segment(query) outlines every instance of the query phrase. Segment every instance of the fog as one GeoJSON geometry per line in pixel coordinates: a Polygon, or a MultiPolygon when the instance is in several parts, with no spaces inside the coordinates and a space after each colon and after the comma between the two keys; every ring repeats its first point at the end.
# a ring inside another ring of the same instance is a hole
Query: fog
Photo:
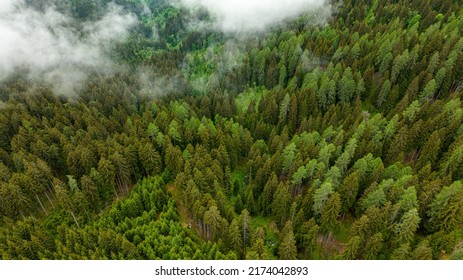
{"type": "Polygon", "coordinates": [[[129,29],[136,21],[135,17],[124,12],[117,5],[109,5],[104,15],[98,21],[81,23],[74,20],[70,17],[59,12],[52,6],[40,11],[27,6],[24,0],[0,0],[0,82],[6,79],[17,71],[25,72],[30,79],[50,83],[58,94],[66,94],[74,92],[88,76],[95,73],[110,73],[114,67],[108,54],[112,44],[125,40],[129,34],[129,29]]]}
{"type": "Polygon", "coordinates": [[[331,14],[332,7],[328,4],[326,0],[173,0],[182,2],[186,6],[192,9],[206,8],[215,20],[215,28],[227,33],[243,33],[262,32],[289,19],[294,18],[304,13],[312,12],[317,24],[324,23],[331,14]]]}

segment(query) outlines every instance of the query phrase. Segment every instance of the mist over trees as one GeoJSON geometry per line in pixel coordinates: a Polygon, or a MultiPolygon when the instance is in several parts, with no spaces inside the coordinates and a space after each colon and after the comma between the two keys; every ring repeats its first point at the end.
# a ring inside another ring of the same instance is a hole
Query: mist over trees
{"type": "Polygon", "coordinates": [[[463,112],[461,99],[463,70],[463,11],[461,1],[295,1],[311,8],[270,23],[251,36],[242,25],[227,29],[224,19],[217,16],[217,6],[206,1],[121,0],[17,1],[2,0],[0,16],[0,36],[0,240],[0,256],[4,259],[461,259],[463,239],[463,112]],[[312,6],[330,11],[321,23],[312,6]],[[20,29],[39,34],[27,37],[15,32],[20,29]]]}

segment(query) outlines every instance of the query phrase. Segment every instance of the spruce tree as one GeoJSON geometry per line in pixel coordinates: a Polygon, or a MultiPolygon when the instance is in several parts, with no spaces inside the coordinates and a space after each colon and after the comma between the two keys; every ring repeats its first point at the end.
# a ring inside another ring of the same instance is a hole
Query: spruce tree
{"type": "Polygon", "coordinates": [[[292,224],[289,220],[285,225],[282,231],[282,235],[280,244],[278,250],[280,259],[287,260],[295,260],[297,257],[297,249],[295,240],[293,232],[292,224]]]}

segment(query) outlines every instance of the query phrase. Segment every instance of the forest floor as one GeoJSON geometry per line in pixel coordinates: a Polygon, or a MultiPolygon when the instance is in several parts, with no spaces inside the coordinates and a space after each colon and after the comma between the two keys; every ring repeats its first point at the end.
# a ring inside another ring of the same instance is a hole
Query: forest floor
{"type": "Polygon", "coordinates": [[[317,240],[320,246],[321,250],[321,254],[326,258],[331,258],[341,253],[344,249],[345,245],[348,241],[350,228],[355,219],[349,214],[340,221],[338,226],[334,232],[327,234],[320,234],[317,240]]]}

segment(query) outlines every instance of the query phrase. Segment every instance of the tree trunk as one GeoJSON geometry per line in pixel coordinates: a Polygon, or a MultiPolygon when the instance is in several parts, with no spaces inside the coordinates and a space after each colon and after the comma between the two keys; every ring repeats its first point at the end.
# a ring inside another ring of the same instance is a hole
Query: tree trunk
{"type": "Polygon", "coordinates": [[[45,213],[47,216],[48,214],[48,213],[44,207],[40,199],[37,194],[35,196],[39,203],[42,209],[45,213]]]}
{"type": "Polygon", "coordinates": [[[114,190],[116,195],[117,201],[119,198],[117,190],[117,182],[114,186],[114,190]]]}
{"type": "Polygon", "coordinates": [[[126,190],[126,194],[129,194],[129,190],[128,185],[129,187],[130,181],[129,183],[125,182],[124,181],[124,185],[126,190]]]}
{"type": "Polygon", "coordinates": [[[70,212],[78,228],[80,229],[80,227],[74,214],[71,210],[70,212]]]}
{"type": "Polygon", "coordinates": [[[47,192],[45,190],[45,194],[48,200],[54,209],[54,207],[55,207],[47,192]]]}

